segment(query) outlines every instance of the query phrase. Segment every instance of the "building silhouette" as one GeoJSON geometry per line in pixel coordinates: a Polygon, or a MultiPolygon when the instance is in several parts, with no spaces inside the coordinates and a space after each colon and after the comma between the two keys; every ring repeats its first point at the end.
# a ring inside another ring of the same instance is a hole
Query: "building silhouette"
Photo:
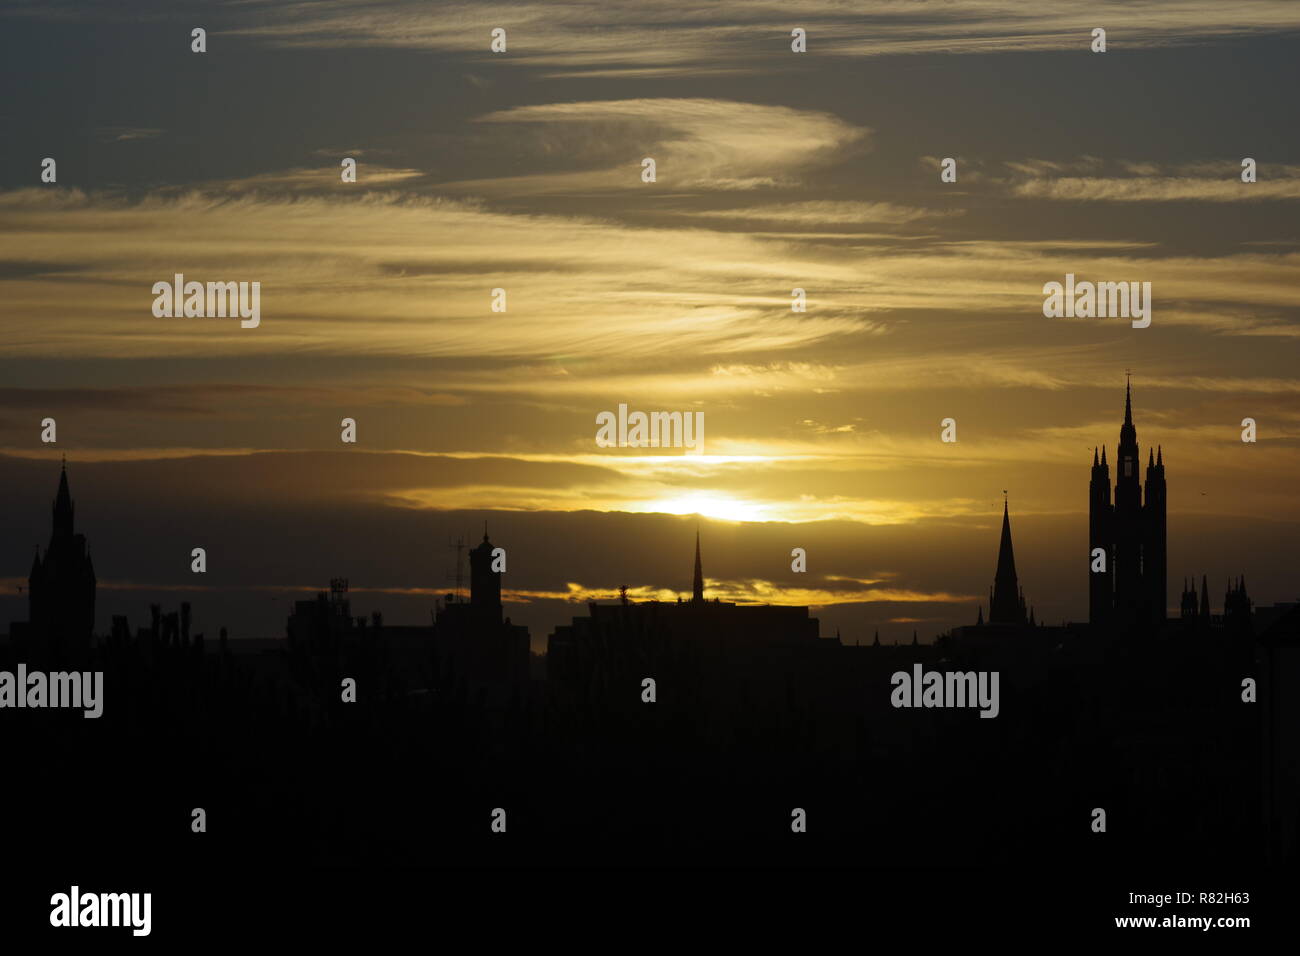
{"type": "Polygon", "coordinates": [[[978,633],[982,639],[994,634],[1002,636],[1016,635],[1026,628],[1038,629],[1033,608],[1027,605],[1023,589],[1019,584],[1015,561],[1008,502],[1004,500],[1004,509],[994,582],[989,590],[989,614],[986,621],[982,604],[977,610],[977,616],[974,626],[960,626],[952,630],[948,636],[959,636],[969,640],[978,633]]]}
{"type": "Polygon", "coordinates": [[[286,624],[286,636],[291,650],[317,656],[336,656],[355,635],[359,635],[365,625],[365,617],[354,619],[351,613],[351,603],[348,597],[348,580],[343,578],[332,578],[329,593],[319,592],[314,599],[296,601],[286,624]]]}
{"type": "Polygon", "coordinates": [[[1140,453],[1132,412],[1131,384],[1126,386],[1125,418],[1121,430],[1116,463],[1117,471],[1113,498],[1105,446],[1094,454],[1090,485],[1089,552],[1089,621],[1095,626],[1114,626],[1122,629],[1159,624],[1165,620],[1167,583],[1166,508],[1166,487],[1162,448],[1148,452],[1145,491],[1139,477],[1140,453]],[[1105,569],[1095,570],[1097,548],[1105,557],[1105,569]]]}
{"type": "Polygon", "coordinates": [[[74,518],[75,504],[70,494],[65,460],[52,508],[52,532],[44,555],[37,551],[28,578],[29,622],[11,624],[11,637],[17,646],[25,647],[31,660],[60,664],[81,662],[90,651],[94,626],[96,578],[84,535],[76,532],[74,518]]]}
{"type": "MultiPolygon", "coordinates": [[[[918,851],[945,863],[981,859],[1029,866],[1237,860],[1265,853],[1258,835],[1266,823],[1271,859],[1293,862],[1300,824],[1294,703],[1300,672],[1295,605],[1277,606],[1257,618],[1241,576],[1229,583],[1221,614],[1211,614],[1207,580],[1185,583],[1180,619],[1109,634],[1087,625],[1044,626],[1027,606],[1018,576],[1006,502],[987,617],[921,645],[917,633],[891,646],[821,637],[807,606],[740,605],[707,597],[697,530],[690,593],[674,601],[595,603],[550,636],[546,680],[528,680],[528,632],[503,616],[500,550],[486,536],[471,552],[469,598],[448,597],[424,626],[387,626],[379,613],[355,617],[346,579],[293,608],[286,641],[209,641],[193,634],[191,607],[149,607],[151,622],[133,632],[121,614],[87,659],[111,690],[102,726],[151,748],[139,788],[104,796],[107,813],[145,859],[180,857],[170,817],[149,794],[202,792],[236,822],[204,859],[243,864],[250,849],[273,842],[297,858],[336,863],[458,861],[532,862],[538,852],[615,863],[637,847],[663,845],[681,859],[844,863],[868,849],[894,859],[918,851]],[[894,674],[923,671],[998,673],[1001,714],[983,721],[971,707],[897,708],[890,693],[894,674]],[[394,811],[393,794],[407,794],[437,822],[503,802],[532,842],[485,851],[486,827],[449,828],[394,811]],[[820,814],[869,804],[880,812],[836,814],[834,838],[813,848],[777,838],[791,806],[818,806],[820,814]],[[1112,814],[1115,840],[1097,841],[1080,815],[1079,793],[1112,814]],[[681,794],[701,794],[735,810],[724,833],[681,794]],[[992,781],[956,802],[945,796],[971,778],[992,781]],[[1245,677],[1259,678],[1258,705],[1242,698],[1245,677]],[[582,796],[611,793],[593,812],[582,796]],[[359,693],[349,702],[340,693],[348,678],[359,693]],[[880,779],[907,780],[905,787],[880,788],[880,779]]],[[[76,533],[65,470],[54,505],[54,534],[32,573],[32,623],[21,627],[26,637],[72,627],[91,641],[94,580],[83,538],[76,533]]],[[[86,724],[76,713],[61,725],[32,710],[20,716],[35,733],[15,735],[19,765],[45,766],[32,833],[43,840],[78,811],[86,764],[41,764],[86,724]]],[[[87,747],[95,778],[114,773],[112,750],[87,747]]],[[[34,657],[0,641],[0,670],[34,657]]]]}
{"type": "Polygon", "coordinates": [[[1180,603],[1180,620],[1185,623],[1192,623],[1209,620],[1209,608],[1208,589],[1203,578],[1200,604],[1198,598],[1194,576],[1184,579],[1180,603]]]}
{"type": "Polygon", "coordinates": [[[502,685],[526,682],[529,676],[529,633],[527,627],[512,624],[509,618],[504,617],[501,596],[501,572],[493,570],[495,548],[485,530],[482,541],[469,551],[471,592],[469,602],[448,599],[436,613],[432,633],[436,648],[468,679],[475,682],[502,685]]]}
{"type": "Polygon", "coordinates": [[[594,674],[617,672],[634,659],[649,666],[656,663],[655,658],[691,659],[692,666],[707,670],[726,669],[734,676],[752,676],[757,669],[776,668],[793,653],[818,652],[841,646],[838,639],[821,639],[818,620],[810,617],[808,606],[744,605],[705,598],[700,539],[697,531],[691,600],[630,602],[624,592],[618,604],[588,603],[588,613],[556,628],[547,641],[547,680],[578,682],[590,680],[594,674]]]}
{"type": "Polygon", "coordinates": [[[361,655],[379,656],[410,689],[424,689],[424,665],[431,654],[452,677],[477,687],[491,686],[498,690],[529,681],[529,630],[503,616],[500,573],[492,569],[494,548],[485,531],[482,543],[470,550],[471,590],[468,602],[449,594],[437,608],[429,625],[387,625],[377,610],[368,618],[352,615],[347,579],[332,578],[329,596],[321,591],[314,600],[297,601],[286,625],[290,649],[301,655],[338,660],[355,660],[361,655]]]}
{"type": "Polygon", "coordinates": [[[1010,526],[1008,502],[1004,501],[1004,512],[996,573],[990,601],[989,625],[1023,625],[1027,623],[1026,608],[1023,591],[1018,584],[1010,526]]]}

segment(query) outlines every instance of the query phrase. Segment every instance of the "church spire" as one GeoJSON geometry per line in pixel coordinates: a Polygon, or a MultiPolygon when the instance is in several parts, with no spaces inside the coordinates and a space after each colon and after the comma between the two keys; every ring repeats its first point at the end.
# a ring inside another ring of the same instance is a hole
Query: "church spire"
{"type": "Polygon", "coordinates": [[[1119,458],[1120,478],[1137,479],[1138,455],[1138,446],[1135,427],[1132,416],[1131,393],[1131,381],[1126,386],[1125,418],[1121,428],[1119,448],[1118,452],[1119,458]]]}
{"type": "Polygon", "coordinates": [[[1004,511],[1001,534],[997,574],[997,580],[1005,578],[1015,587],[1016,577],[1012,540],[1009,522],[1009,506],[1008,501],[1004,500],[1004,511]]]}
{"type": "Polygon", "coordinates": [[[1018,585],[1009,520],[1009,504],[1004,499],[1004,510],[998,561],[990,610],[989,624],[1020,624],[1024,622],[1023,605],[1018,585]]]}
{"type": "Polygon", "coordinates": [[[698,603],[704,601],[704,591],[700,543],[700,535],[697,527],[697,537],[695,553],[695,559],[693,583],[693,601],[698,603]]]}
{"type": "Polygon", "coordinates": [[[53,529],[55,537],[70,537],[73,533],[74,505],[71,498],[68,483],[65,459],[61,472],[60,481],[55,501],[53,505],[53,529]]]}

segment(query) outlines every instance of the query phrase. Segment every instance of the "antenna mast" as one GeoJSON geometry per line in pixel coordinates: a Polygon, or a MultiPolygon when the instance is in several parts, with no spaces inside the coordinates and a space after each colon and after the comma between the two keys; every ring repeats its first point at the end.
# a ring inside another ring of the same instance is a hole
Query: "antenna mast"
{"type": "Polygon", "coordinates": [[[449,549],[456,549],[456,560],[454,573],[447,573],[446,578],[455,582],[454,597],[455,603],[462,603],[463,577],[463,554],[465,546],[463,537],[457,539],[455,543],[448,545],[449,549]]]}

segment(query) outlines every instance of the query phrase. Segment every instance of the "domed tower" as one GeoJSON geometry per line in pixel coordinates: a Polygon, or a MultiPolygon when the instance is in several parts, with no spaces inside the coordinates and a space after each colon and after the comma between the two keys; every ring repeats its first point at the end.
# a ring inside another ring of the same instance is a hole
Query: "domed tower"
{"type": "Polygon", "coordinates": [[[482,542],[476,547],[469,551],[471,578],[470,604],[478,614],[485,614],[500,620],[502,613],[501,588],[501,574],[492,570],[494,546],[490,543],[486,528],[482,542]]]}

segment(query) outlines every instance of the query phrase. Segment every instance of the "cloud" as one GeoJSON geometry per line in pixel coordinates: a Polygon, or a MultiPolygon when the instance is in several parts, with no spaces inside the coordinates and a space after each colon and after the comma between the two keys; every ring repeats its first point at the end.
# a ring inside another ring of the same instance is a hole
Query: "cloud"
{"type": "Polygon", "coordinates": [[[1062,201],[1158,202],[1190,201],[1197,202],[1249,202],[1300,199],[1300,178],[1287,180],[1267,180],[1246,184],[1237,177],[1226,177],[1218,180],[1142,177],[1131,178],[1084,178],[1072,177],[1031,181],[1014,185],[1012,194],[1020,198],[1062,201]]]}
{"type": "Polygon", "coordinates": [[[127,411],[169,415],[231,415],[243,407],[280,402],[320,405],[353,405],[357,407],[437,405],[460,405],[465,399],[435,391],[400,385],[351,385],[347,387],[267,385],[212,383],[128,386],[105,388],[22,388],[0,387],[0,407],[47,412],[65,409],[90,410],[109,413],[127,411]]]}
{"type": "Polygon", "coordinates": [[[985,54],[1054,50],[1087,51],[1093,24],[1105,23],[1112,49],[1148,48],[1294,31],[1300,24],[1289,0],[1251,0],[1226,6],[1217,0],[1176,0],[1138,5],[1116,2],[1094,4],[1085,23],[1074,0],[1044,0],[1029,6],[1014,0],[960,0],[942,4],[895,0],[850,9],[835,0],[801,2],[795,16],[783,0],[732,0],[703,6],[681,0],[594,3],[569,0],[530,3],[464,2],[439,8],[435,17],[419,0],[381,4],[367,0],[328,0],[316,3],[252,4],[231,11],[237,18],[230,31],[276,45],[317,47],[370,46],[433,50],[480,63],[548,68],[555,77],[570,77],[590,71],[592,77],[698,75],[699,71],[764,73],[801,68],[807,58],[935,54],[985,54]],[[798,56],[790,52],[790,30],[794,24],[808,30],[809,53],[798,56]],[[508,29],[509,51],[499,55],[489,52],[489,31],[498,25],[508,29]]]}
{"type": "Polygon", "coordinates": [[[536,126],[535,137],[522,139],[513,128],[506,138],[512,151],[539,158],[547,154],[564,158],[565,171],[444,183],[441,188],[498,195],[593,193],[643,188],[656,190],[744,190],[793,184],[800,170],[843,157],[844,150],[866,140],[871,130],[854,126],[828,113],[717,99],[644,99],[575,102],[516,107],[478,117],[478,123],[536,126]],[[656,160],[656,184],[643,186],[640,176],[642,159],[648,157],[656,160]],[[595,156],[617,161],[594,169],[570,171],[574,163],[589,162],[595,156]]]}
{"type": "MultiPolygon", "coordinates": [[[[794,324],[787,319],[790,269],[824,289],[843,266],[791,261],[782,243],[688,228],[639,228],[569,216],[511,215],[484,210],[473,203],[381,192],[271,198],[253,193],[196,192],[136,201],[110,196],[21,190],[0,195],[9,226],[0,237],[0,261],[79,262],[80,268],[59,277],[21,274],[5,281],[7,354],[32,356],[171,357],[294,353],[502,357],[536,360],[566,354],[610,357],[685,348],[698,355],[786,349],[863,328],[861,321],[845,314],[812,315],[794,324]],[[238,320],[152,317],[152,287],[179,272],[198,281],[260,281],[262,322],[256,330],[241,329],[238,320]],[[510,313],[498,315],[489,310],[490,289],[508,288],[510,313]],[[618,325],[592,323],[595,316],[617,314],[618,325]],[[781,298],[784,311],[756,302],[781,298]]],[[[472,379],[472,366],[456,373],[472,379]]]]}
{"type": "Polygon", "coordinates": [[[1071,161],[1055,161],[1040,159],[1032,159],[1013,161],[1004,161],[1004,165],[1016,172],[1031,176],[1059,175],[1063,173],[1096,171],[1103,165],[1103,161],[1097,157],[1083,156],[1071,161]]]}
{"type": "Polygon", "coordinates": [[[1259,170],[1259,181],[1242,184],[1240,160],[1205,160],[1176,164],[1119,160],[1113,163],[1128,175],[1121,177],[1101,175],[1106,164],[1100,159],[1085,156],[1068,162],[1037,159],[1006,161],[1004,165],[1025,178],[1007,180],[1011,194],[1019,198],[1057,201],[1161,202],[1235,202],[1300,198],[1300,166],[1270,163],[1259,170]]]}
{"type": "MultiPolygon", "coordinates": [[[[765,604],[822,607],[845,604],[889,603],[967,603],[977,600],[976,596],[955,595],[945,592],[927,592],[904,589],[876,588],[859,590],[809,587],[793,587],[762,579],[733,580],[706,578],[705,587],[709,597],[740,604],[765,604]]],[[[622,596],[617,589],[588,586],[570,581],[563,591],[532,590],[511,592],[511,597],[517,600],[562,600],[573,604],[617,600],[622,596]]],[[[637,602],[656,601],[674,603],[682,592],[650,585],[628,586],[627,599],[637,602]]]]}
{"type": "Polygon", "coordinates": [[[780,223],[801,226],[824,226],[868,224],[904,225],[919,221],[941,219],[964,214],[964,210],[930,209],[887,202],[836,200],[815,200],[791,203],[758,205],[732,209],[692,211],[691,217],[704,220],[718,219],[765,223],[780,223]]]}
{"type": "Polygon", "coordinates": [[[156,128],[117,126],[96,127],[94,134],[97,139],[106,142],[124,142],[155,139],[162,135],[163,130],[156,128]]]}
{"type": "MultiPolygon", "coordinates": [[[[1064,373],[1050,349],[1089,323],[1041,318],[1042,284],[1070,272],[1080,277],[1153,282],[1157,322],[1222,335],[1292,337],[1300,301],[1300,253],[1256,251],[1214,256],[1158,256],[1138,240],[967,240],[838,244],[681,224],[658,228],[588,217],[500,212],[481,203],[379,189],[356,193],[339,184],[332,193],[273,195],[252,191],[196,190],[133,200],[113,195],[27,189],[0,193],[7,228],[0,236],[6,353],[11,357],[175,358],[353,356],[438,359],[441,392],[628,395],[643,387],[698,399],[746,389],[835,389],[853,381],[918,382],[950,367],[954,381],[1054,387],[1064,373]],[[199,281],[254,280],[262,283],[262,324],[251,331],[228,319],[152,317],[152,287],[179,272],[199,281]],[[966,339],[962,317],[1013,321],[1027,348],[1022,362],[966,339]],[[949,358],[933,348],[906,355],[878,343],[910,335],[917,322],[967,346],[949,358]],[[790,289],[807,289],[808,313],[790,313],[790,289]],[[490,290],[507,288],[508,312],[490,311],[490,290]],[[869,361],[852,353],[871,347],[869,361]],[[64,263],[53,273],[40,264],[64,263]]],[[[920,212],[897,203],[811,202],[761,204],[753,214],[785,216],[791,222],[871,216],[912,221],[920,212]]],[[[749,172],[815,154],[796,150],[738,167],[747,122],[718,139],[721,175],[749,172]]],[[[839,142],[833,123],[818,142],[839,142]]]]}
{"type": "MultiPolygon", "coordinates": [[[[317,167],[301,167],[287,170],[263,173],[238,179],[211,182],[204,185],[205,189],[235,194],[264,192],[271,195],[295,192],[327,192],[341,188],[341,159],[346,156],[357,159],[357,182],[346,187],[357,190],[381,189],[398,185],[411,186],[428,175],[421,170],[388,168],[377,164],[363,162],[358,151],[333,153],[333,165],[317,167]]],[[[154,195],[166,195],[162,191],[154,195]]]]}

